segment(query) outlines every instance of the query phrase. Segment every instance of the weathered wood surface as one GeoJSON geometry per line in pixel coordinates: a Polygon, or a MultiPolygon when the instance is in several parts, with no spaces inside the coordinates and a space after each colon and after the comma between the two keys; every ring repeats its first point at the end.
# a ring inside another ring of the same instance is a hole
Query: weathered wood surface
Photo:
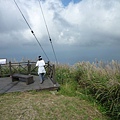
{"type": "Polygon", "coordinates": [[[34,82],[33,77],[32,75],[27,75],[15,73],[12,75],[12,82],[17,81],[19,81],[21,79],[25,80],[26,84],[28,85],[34,82]]]}
{"type": "MultiPolygon", "coordinates": [[[[27,74],[36,75],[37,75],[38,67],[36,66],[36,62],[30,62],[29,60],[26,62],[12,63],[13,62],[9,61],[10,62],[4,65],[0,65],[0,77],[3,77],[7,76],[5,77],[11,76],[15,73],[27,74]]],[[[46,75],[51,79],[54,84],[56,84],[55,77],[55,65],[51,63],[48,61],[49,62],[45,63],[46,75]]]]}
{"type": "Polygon", "coordinates": [[[34,82],[34,83],[27,85],[24,83],[24,80],[23,82],[21,78],[21,81],[18,81],[12,82],[12,78],[10,77],[0,78],[0,93],[16,92],[20,92],[32,90],[39,90],[37,91],[47,89],[55,90],[53,89],[59,89],[60,85],[58,83],[54,84],[53,83],[49,78],[45,78],[44,82],[41,84],[40,83],[39,76],[33,76],[34,82]]]}

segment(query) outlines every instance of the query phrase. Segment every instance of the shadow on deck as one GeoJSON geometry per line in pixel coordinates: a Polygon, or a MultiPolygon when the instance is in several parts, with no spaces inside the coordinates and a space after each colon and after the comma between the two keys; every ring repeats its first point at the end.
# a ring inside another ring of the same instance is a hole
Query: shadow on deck
{"type": "Polygon", "coordinates": [[[33,90],[39,91],[40,90],[47,90],[45,89],[52,90],[58,90],[60,86],[58,83],[54,84],[53,83],[49,78],[46,78],[42,84],[40,84],[39,79],[39,77],[37,76],[33,76],[34,80],[34,83],[28,85],[27,86],[25,82],[20,80],[18,81],[12,82],[12,81],[11,77],[0,78],[0,93],[16,92],[21,92],[33,90]]]}

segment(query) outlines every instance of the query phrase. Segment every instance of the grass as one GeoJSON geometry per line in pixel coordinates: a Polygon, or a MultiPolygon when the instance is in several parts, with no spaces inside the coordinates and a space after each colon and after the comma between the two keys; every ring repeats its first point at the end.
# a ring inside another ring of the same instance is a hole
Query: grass
{"type": "MultiPolygon", "coordinates": [[[[120,118],[120,63],[114,60],[108,63],[104,63],[101,61],[96,61],[95,63],[85,62],[79,62],[72,66],[66,65],[62,65],[58,64],[56,67],[56,76],[55,76],[58,83],[61,84],[61,88],[57,96],[55,95],[53,99],[57,100],[53,102],[55,102],[57,106],[51,105],[48,109],[45,105],[44,107],[40,108],[35,104],[30,103],[32,106],[31,108],[36,111],[35,116],[39,116],[32,119],[37,119],[43,115],[42,108],[44,112],[45,111],[44,116],[47,116],[46,120],[47,119],[57,119],[58,114],[59,115],[59,119],[70,119],[91,120],[101,120],[106,119],[101,115],[106,115],[112,119],[110,120],[119,120],[120,118]],[[90,108],[87,112],[88,107],[89,108],[92,106],[94,108],[93,113],[94,115],[94,111],[98,110],[103,114],[98,116],[97,112],[95,117],[94,118],[91,112],[90,113],[90,108]],[[85,109],[83,105],[86,103],[87,104],[85,109]],[[68,101],[65,103],[66,99],[68,101]],[[77,105],[74,103],[76,101],[77,105]],[[60,97],[60,101],[58,100],[60,97]],[[83,102],[84,100],[85,102],[84,104],[83,102]],[[101,116],[103,117],[102,119],[101,116]],[[45,106],[45,110],[44,109],[45,106]]],[[[42,95],[32,92],[33,97],[37,95],[41,95],[38,97],[40,97],[39,102],[42,98],[43,100],[43,95],[42,95]]],[[[48,96],[49,100],[53,95],[47,94],[44,97],[47,98],[48,96]]],[[[25,93],[23,93],[28,95],[29,94],[31,95],[31,93],[25,93]]],[[[26,101],[22,101],[26,104],[30,102],[26,103],[27,99],[26,101]]],[[[44,104],[40,103],[39,105],[41,106],[44,104]]],[[[46,119],[43,116],[42,119],[46,119]]],[[[32,100],[33,98],[29,96],[32,100]]],[[[30,114],[32,114],[31,111],[30,114]]],[[[5,96],[7,95],[2,95],[5,96]]]]}
{"type": "Polygon", "coordinates": [[[46,120],[109,120],[99,112],[96,105],[93,105],[89,102],[85,100],[80,97],[73,97],[61,95],[60,96],[59,92],[56,94],[52,94],[52,92],[42,91],[44,92],[38,92],[33,91],[29,92],[15,93],[10,93],[4,94],[0,96],[0,120],[41,120],[39,119],[46,120]]]}
{"type": "Polygon", "coordinates": [[[58,81],[58,82],[62,84],[62,94],[76,95],[75,94],[75,92],[80,90],[80,92],[89,96],[90,95],[99,103],[106,109],[106,115],[110,116],[111,118],[115,120],[119,120],[120,118],[120,66],[119,62],[113,60],[109,63],[103,63],[102,61],[94,63],[86,62],[79,62],[72,66],[66,65],[58,65],[56,68],[56,78],[58,81]]]}

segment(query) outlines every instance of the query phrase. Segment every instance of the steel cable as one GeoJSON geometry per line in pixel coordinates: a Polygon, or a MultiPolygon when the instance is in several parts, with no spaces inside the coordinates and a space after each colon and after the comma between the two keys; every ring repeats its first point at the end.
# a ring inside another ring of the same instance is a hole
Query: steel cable
{"type": "Polygon", "coordinates": [[[37,42],[41,48],[43,52],[48,60],[49,61],[50,61],[47,55],[39,41],[36,36],[29,24],[26,19],[19,7],[15,0],[14,1],[14,2],[21,14],[29,28],[31,32],[35,38],[37,42]]]}
{"type": "Polygon", "coordinates": [[[47,31],[50,43],[51,43],[52,48],[55,58],[56,62],[58,63],[58,62],[54,48],[52,42],[48,28],[44,15],[40,1],[41,0],[37,0],[39,1],[39,4],[43,18],[47,31]]]}

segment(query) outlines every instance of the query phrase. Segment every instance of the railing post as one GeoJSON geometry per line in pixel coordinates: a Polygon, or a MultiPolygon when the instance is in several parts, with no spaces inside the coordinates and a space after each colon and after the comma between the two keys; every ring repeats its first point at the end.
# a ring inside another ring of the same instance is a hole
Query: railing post
{"type": "Polygon", "coordinates": [[[2,68],[0,63],[0,78],[2,75],[2,68]]]}
{"type": "Polygon", "coordinates": [[[11,61],[9,61],[9,66],[10,76],[12,76],[12,70],[11,65],[11,61]]]}
{"type": "Polygon", "coordinates": [[[53,78],[53,83],[56,84],[55,77],[55,65],[53,63],[52,67],[53,71],[52,80],[53,78]]]}
{"type": "Polygon", "coordinates": [[[21,70],[20,69],[20,62],[18,68],[19,66],[18,70],[19,68],[19,74],[21,70]]]}
{"type": "Polygon", "coordinates": [[[50,73],[50,62],[48,60],[48,74],[47,74],[49,77],[50,73]]]}
{"type": "Polygon", "coordinates": [[[28,62],[28,74],[31,74],[31,65],[29,59],[28,62]]]}

